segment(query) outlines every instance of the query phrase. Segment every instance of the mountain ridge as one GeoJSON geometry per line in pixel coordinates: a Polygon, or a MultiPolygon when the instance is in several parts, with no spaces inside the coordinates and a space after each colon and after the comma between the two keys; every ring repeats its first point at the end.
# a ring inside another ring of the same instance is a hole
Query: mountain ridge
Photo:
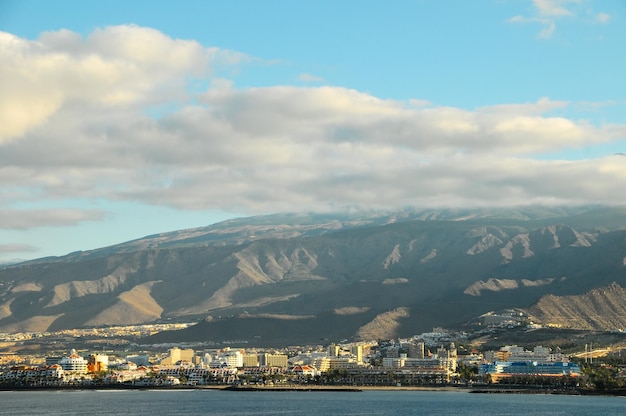
{"type": "Polygon", "coordinates": [[[502,306],[529,308],[546,295],[562,296],[577,295],[613,282],[626,286],[626,209],[621,207],[593,209],[545,209],[513,210],[507,219],[501,210],[411,211],[360,218],[355,215],[345,217],[282,215],[233,220],[207,227],[158,234],[90,252],[80,252],[53,259],[40,259],[0,269],[0,333],[21,330],[51,330],[84,326],[155,322],[161,320],[195,320],[208,331],[204,337],[215,340],[232,337],[268,340],[277,336],[268,329],[284,325],[288,316],[295,335],[304,332],[294,327],[306,320],[311,339],[323,338],[329,327],[341,322],[347,327],[331,331],[342,339],[372,332],[376,322],[397,322],[390,333],[409,335],[434,326],[454,325],[502,306]],[[255,322],[267,329],[256,338],[242,330],[255,322]],[[398,310],[390,321],[383,315],[398,310]]]}
{"type": "Polygon", "coordinates": [[[36,263],[54,261],[69,261],[126,252],[157,248],[204,244],[209,245],[228,245],[241,244],[261,238],[290,238],[324,234],[344,229],[383,225],[414,220],[429,221],[466,221],[471,220],[496,221],[504,219],[526,223],[535,221],[539,224],[551,219],[564,221],[581,216],[578,222],[589,223],[593,221],[589,216],[599,216],[604,228],[611,229],[626,227],[626,223],[621,220],[607,222],[607,218],[622,217],[626,212],[626,207],[542,207],[538,206],[515,209],[496,208],[492,209],[437,209],[407,210],[395,212],[373,212],[362,214],[306,214],[288,213],[236,218],[219,222],[212,225],[152,234],[110,246],[84,251],[77,251],[61,256],[52,256],[29,260],[11,262],[2,266],[10,266],[23,263],[36,263]],[[606,211],[618,211],[607,216],[606,211]],[[593,214],[600,209],[601,214],[593,214]]]}

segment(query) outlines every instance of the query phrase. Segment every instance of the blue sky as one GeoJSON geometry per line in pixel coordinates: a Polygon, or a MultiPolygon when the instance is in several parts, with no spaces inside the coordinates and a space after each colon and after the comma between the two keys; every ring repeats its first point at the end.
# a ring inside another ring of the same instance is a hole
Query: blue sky
{"type": "Polygon", "coordinates": [[[460,206],[506,206],[530,204],[626,204],[626,161],[626,84],[623,80],[626,3],[620,0],[360,1],[186,1],[181,4],[162,1],[58,1],[0,0],[0,185],[0,261],[55,255],[100,247],[158,232],[207,225],[232,217],[291,211],[330,211],[460,206]]]}

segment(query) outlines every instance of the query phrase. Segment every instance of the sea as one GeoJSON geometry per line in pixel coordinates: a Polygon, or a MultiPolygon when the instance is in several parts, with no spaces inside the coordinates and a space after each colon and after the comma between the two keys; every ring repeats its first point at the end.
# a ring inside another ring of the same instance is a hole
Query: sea
{"type": "Polygon", "coordinates": [[[107,390],[47,391],[32,390],[28,391],[0,391],[0,415],[147,415],[151,416],[176,415],[254,416],[259,415],[313,415],[317,416],[338,415],[437,415],[471,416],[498,415],[506,416],[531,415],[569,416],[596,415],[609,416],[626,414],[626,397],[596,396],[579,396],[530,394],[476,394],[454,391],[371,391],[349,392],[265,391],[240,392],[213,390],[107,390]]]}

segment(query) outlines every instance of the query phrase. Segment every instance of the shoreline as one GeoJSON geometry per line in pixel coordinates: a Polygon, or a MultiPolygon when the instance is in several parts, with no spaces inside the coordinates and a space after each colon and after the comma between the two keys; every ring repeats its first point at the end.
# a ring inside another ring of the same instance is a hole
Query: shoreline
{"type": "Polygon", "coordinates": [[[379,391],[459,391],[470,392],[470,388],[463,386],[443,386],[439,387],[431,386],[364,386],[342,385],[228,385],[187,385],[165,386],[145,386],[116,384],[114,385],[79,385],[57,386],[40,386],[0,385],[0,391],[24,391],[47,390],[66,390],[70,391],[75,390],[202,390],[245,391],[296,391],[309,392],[313,391],[344,392],[379,391]]]}
{"type": "Polygon", "coordinates": [[[360,392],[369,391],[446,392],[461,392],[473,394],[526,394],[588,396],[626,396],[626,389],[604,390],[568,389],[533,388],[523,387],[471,386],[386,386],[298,385],[271,386],[259,385],[208,385],[144,386],[116,384],[117,385],[80,385],[58,386],[40,386],[0,385],[0,392],[5,391],[15,392],[22,391],[78,391],[82,390],[109,391],[141,390],[145,391],[156,390],[170,391],[183,390],[215,390],[235,392],[248,392],[252,391],[261,392],[360,392]]]}

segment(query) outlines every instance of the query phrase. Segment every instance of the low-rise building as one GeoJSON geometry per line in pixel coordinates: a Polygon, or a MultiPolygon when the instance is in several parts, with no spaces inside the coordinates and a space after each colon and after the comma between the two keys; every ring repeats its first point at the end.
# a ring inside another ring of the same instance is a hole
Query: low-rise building
{"type": "Polygon", "coordinates": [[[291,369],[291,373],[298,376],[302,376],[304,377],[309,376],[313,377],[314,376],[319,375],[319,371],[314,367],[309,365],[296,365],[291,369]]]}
{"type": "Polygon", "coordinates": [[[285,354],[277,354],[263,353],[259,355],[259,365],[263,366],[276,367],[288,367],[289,365],[288,360],[288,356],[285,354]]]}
{"type": "Polygon", "coordinates": [[[492,382],[497,382],[503,379],[514,377],[532,376],[545,377],[579,377],[581,373],[581,369],[577,364],[565,362],[541,363],[531,361],[517,362],[510,362],[495,362],[481,365],[479,369],[479,375],[488,375],[492,382]]]}
{"type": "Polygon", "coordinates": [[[88,361],[83,358],[77,354],[76,350],[72,350],[70,355],[62,358],[59,362],[59,364],[63,369],[65,373],[86,374],[88,369],[87,370],[88,361]]]}

